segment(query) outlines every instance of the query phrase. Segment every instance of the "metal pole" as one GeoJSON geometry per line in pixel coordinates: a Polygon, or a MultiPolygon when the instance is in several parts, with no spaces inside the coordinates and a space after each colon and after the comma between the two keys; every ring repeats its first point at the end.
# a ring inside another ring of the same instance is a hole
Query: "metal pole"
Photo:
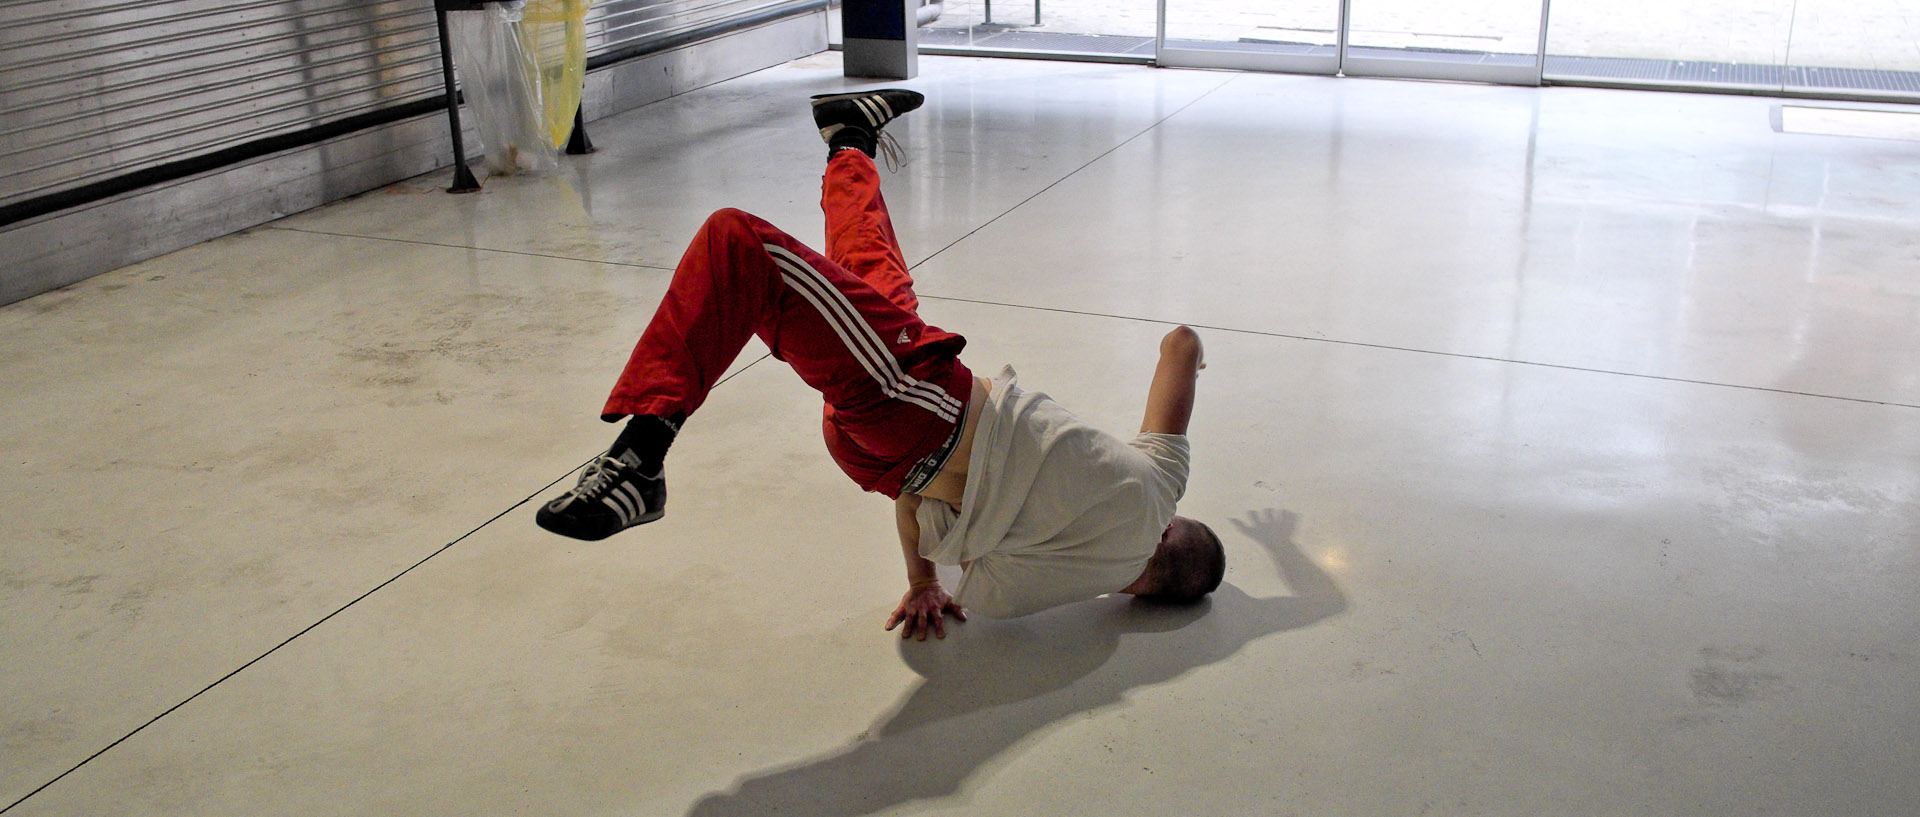
{"type": "Polygon", "coordinates": [[[1538,45],[1536,53],[1537,62],[1533,85],[1544,85],[1544,69],[1548,32],[1549,28],[1550,0],[1542,0],[1541,21],[1538,45]]]}
{"type": "Polygon", "coordinates": [[[480,190],[481,186],[470,170],[465,157],[462,132],[458,109],[459,99],[456,91],[445,9],[436,1],[436,16],[447,105],[456,168],[452,186],[446,190],[450,193],[465,193],[480,190]]]}
{"type": "Polygon", "coordinates": [[[565,150],[567,155],[581,155],[593,153],[597,150],[592,143],[587,134],[584,121],[584,101],[576,109],[576,116],[570,138],[565,150]]]}
{"type": "Polygon", "coordinates": [[[1155,43],[1155,63],[1158,67],[1163,59],[1162,54],[1166,48],[1167,8],[1167,0],[1157,0],[1157,5],[1155,43]]]}
{"type": "Polygon", "coordinates": [[[1337,24],[1336,41],[1336,76],[1345,72],[1349,43],[1350,7],[1350,0],[1341,0],[1337,24]]]}

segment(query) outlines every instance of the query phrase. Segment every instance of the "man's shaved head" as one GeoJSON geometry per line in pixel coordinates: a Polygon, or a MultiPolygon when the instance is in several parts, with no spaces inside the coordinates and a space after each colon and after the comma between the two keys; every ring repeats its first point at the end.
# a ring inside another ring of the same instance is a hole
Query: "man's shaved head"
{"type": "Polygon", "coordinates": [[[1140,597],[1162,602],[1181,603],[1195,602],[1216,590],[1224,578],[1225,562],[1224,549],[1217,535],[1205,524],[1185,517],[1175,516],[1165,532],[1145,571],[1146,586],[1140,597]]]}

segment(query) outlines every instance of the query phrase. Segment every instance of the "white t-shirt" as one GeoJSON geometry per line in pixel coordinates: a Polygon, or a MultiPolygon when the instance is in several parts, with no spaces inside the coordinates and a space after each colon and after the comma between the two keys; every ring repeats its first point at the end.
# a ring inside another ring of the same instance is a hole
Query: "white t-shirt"
{"type": "Polygon", "coordinates": [[[1189,443],[1184,435],[1142,433],[1127,443],[1085,423],[1043,393],[1022,391],[1010,365],[995,378],[976,430],[960,511],[940,501],[922,501],[916,517],[921,529],[918,550],[923,557],[942,564],[970,563],[954,595],[959,604],[988,616],[1007,618],[1116,591],[1133,582],[1145,569],[1183,494],[1190,463],[1189,443]]]}

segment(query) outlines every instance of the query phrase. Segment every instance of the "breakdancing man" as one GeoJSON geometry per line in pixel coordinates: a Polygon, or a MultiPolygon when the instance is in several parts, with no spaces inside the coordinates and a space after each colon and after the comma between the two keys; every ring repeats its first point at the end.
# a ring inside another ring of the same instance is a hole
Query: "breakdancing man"
{"type": "Polygon", "coordinates": [[[1021,390],[1010,366],[991,380],[977,376],[957,358],[966,339],[922,322],[912,282],[881,195],[875,152],[895,150],[883,126],[923,103],[918,92],[891,89],[812,97],[812,113],[830,152],[821,193],[829,252],[825,257],[751,214],[726,208],[707,218],[680,262],[663,301],[635,347],[600,415],[607,422],[631,418],[608,451],[588,465],[574,488],[543,506],[537,524],[560,535],[592,541],[662,517],[666,498],[663,461],[672,441],[752,335],[824,397],[823,429],[829,455],[863,489],[893,497],[909,587],[885,625],[907,637],[944,636],[946,614],[964,622],[967,608],[996,617],[1011,617],[1112,592],[1174,602],[1194,601],[1215,590],[1224,575],[1224,552],[1211,528],[1173,513],[1188,477],[1190,453],[1186,432],[1204,352],[1196,332],[1181,326],[1163,338],[1140,434],[1125,442],[1086,424],[1042,393],[1021,390]],[[960,564],[964,575],[952,596],[937,581],[934,564],[960,564]]]}

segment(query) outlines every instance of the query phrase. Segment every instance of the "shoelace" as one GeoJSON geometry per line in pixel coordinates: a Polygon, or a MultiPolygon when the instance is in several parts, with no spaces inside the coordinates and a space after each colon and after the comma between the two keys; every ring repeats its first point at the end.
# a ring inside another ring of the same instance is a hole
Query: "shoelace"
{"type": "Polygon", "coordinates": [[[626,465],[617,459],[603,454],[587,465],[576,487],[571,493],[574,497],[582,499],[598,499],[604,497],[619,480],[622,475],[618,472],[626,469],[626,465]]]}
{"type": "Polygon", "coordinates": [[[892,135],[884,130],[880,130],[876,140],[877,146],[890,172],[897,172],[901,166],[906,163],[906,158],[903,150],[892,135]]]}

